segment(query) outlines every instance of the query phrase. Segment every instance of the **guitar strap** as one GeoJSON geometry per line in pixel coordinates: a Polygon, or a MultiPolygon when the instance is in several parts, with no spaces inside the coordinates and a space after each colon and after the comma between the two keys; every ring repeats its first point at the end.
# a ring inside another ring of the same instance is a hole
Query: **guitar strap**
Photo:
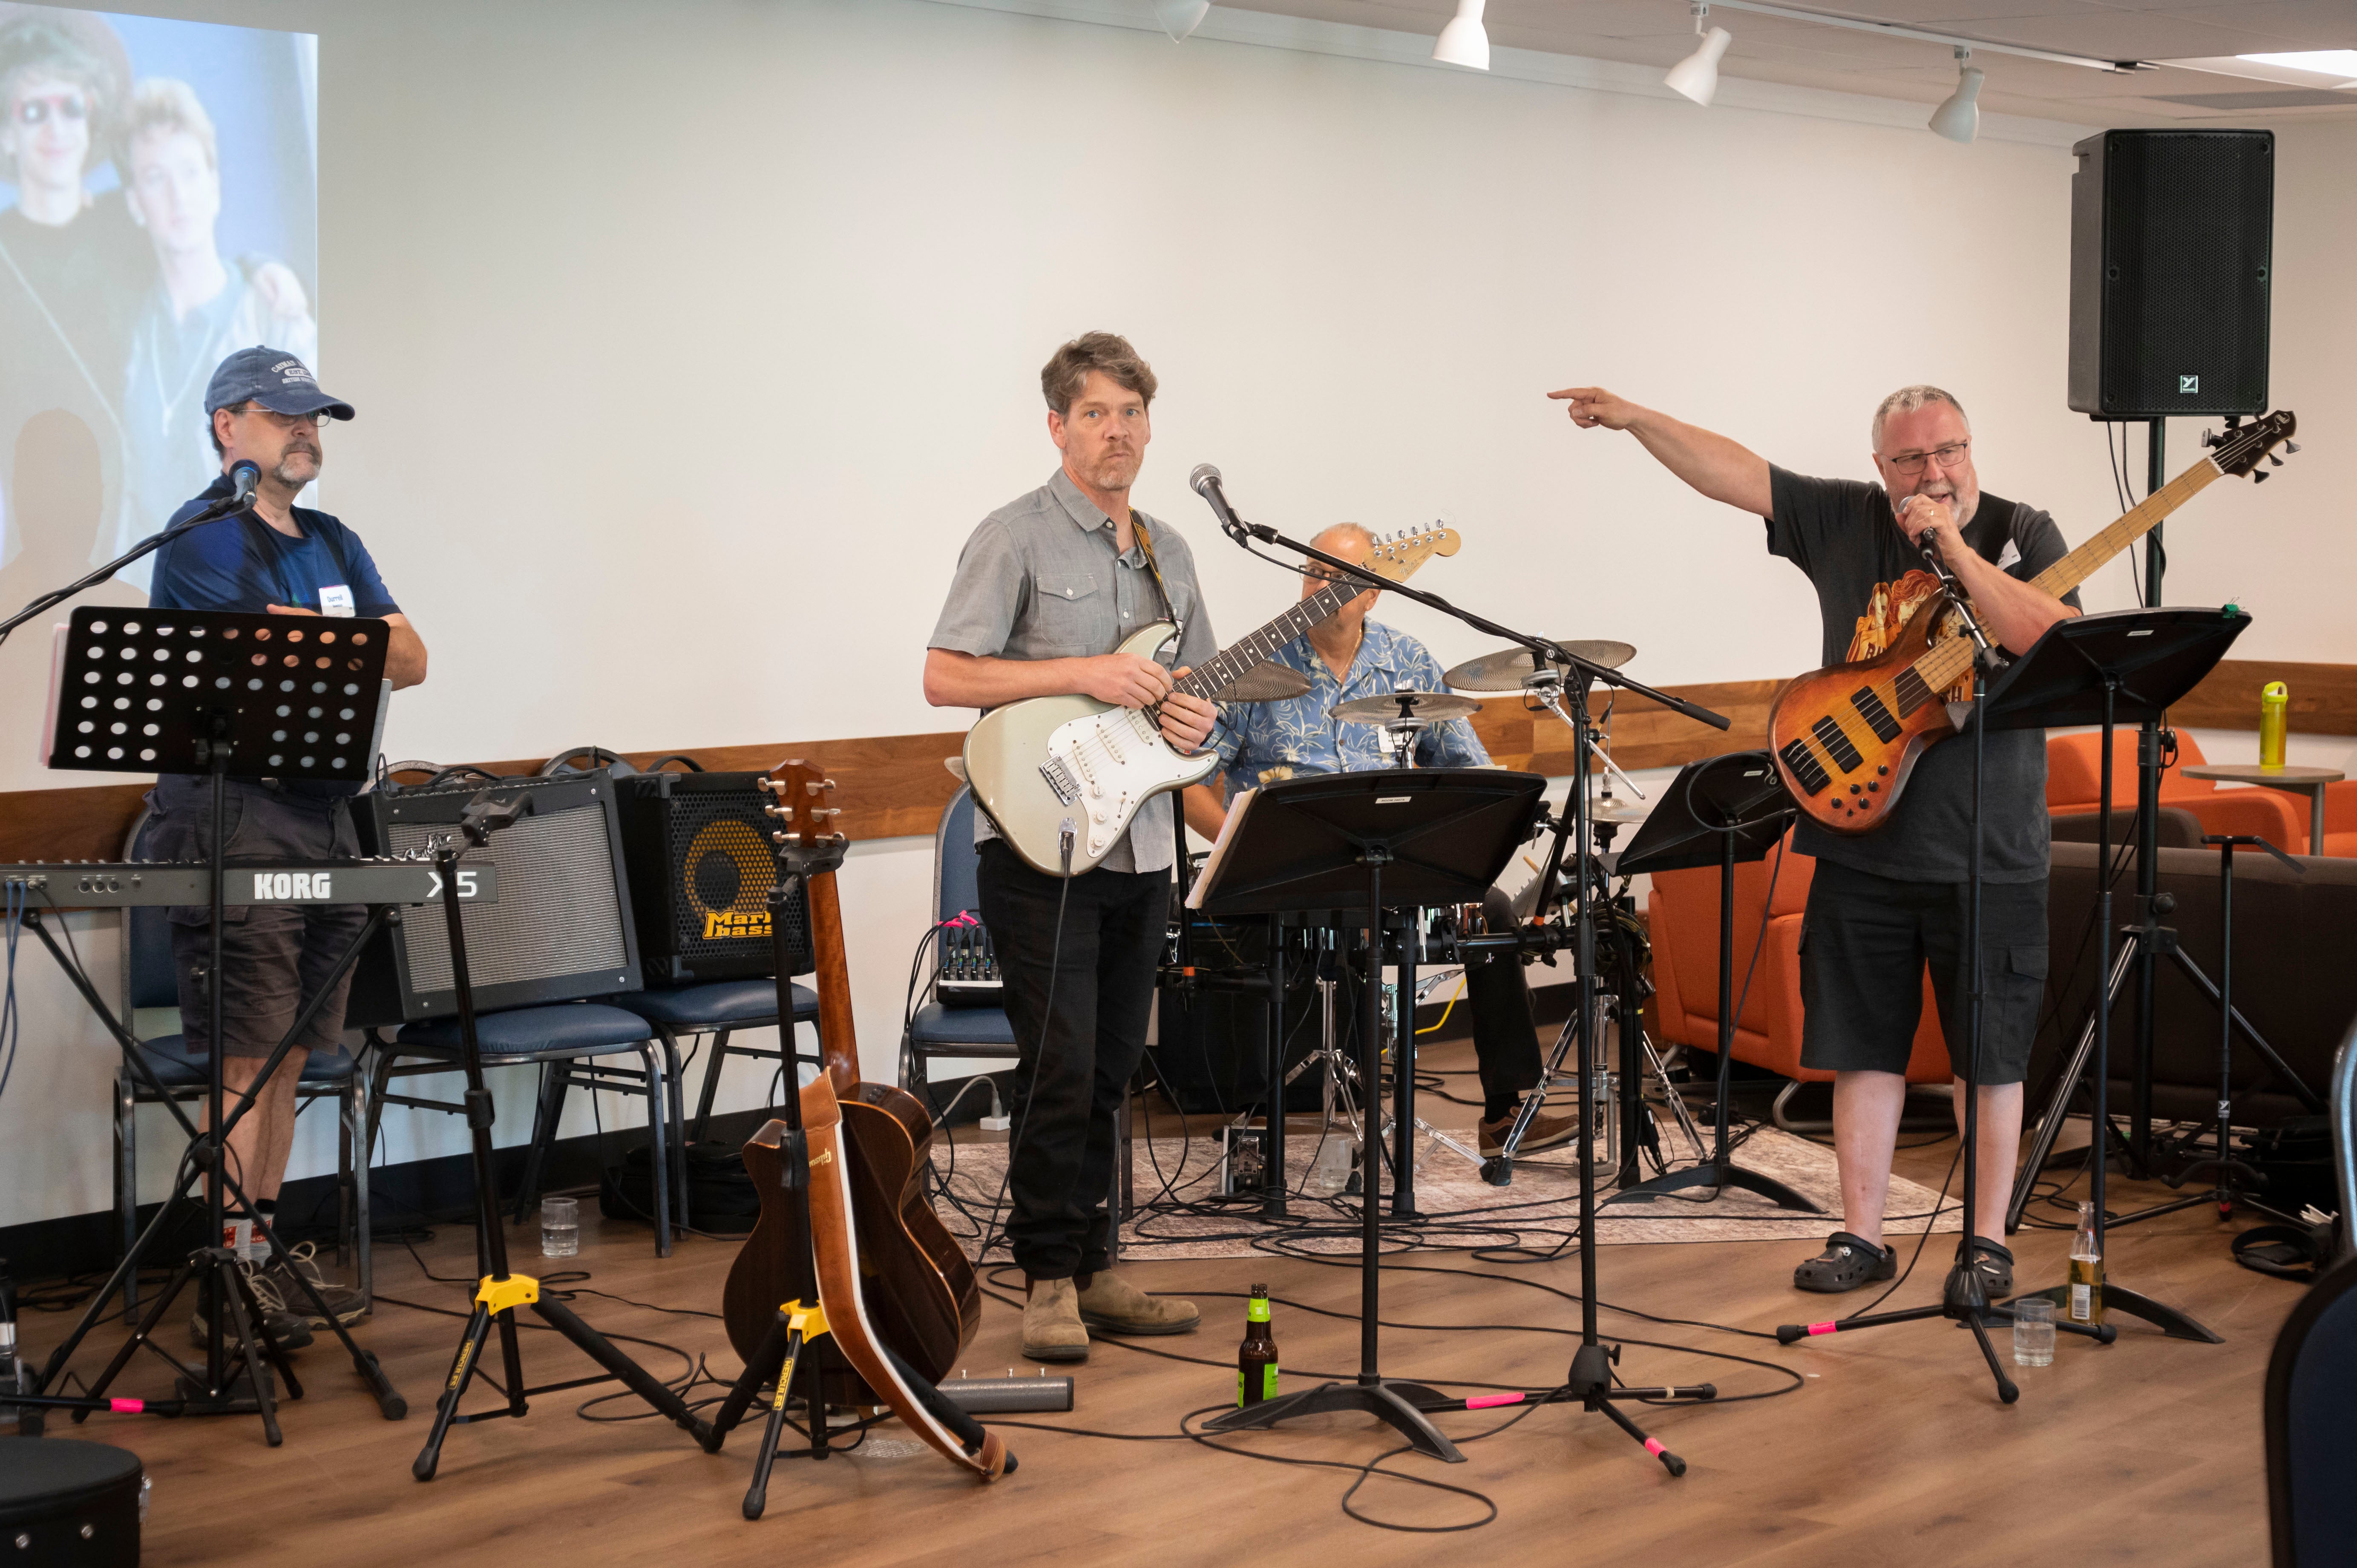
{"type": "Polygon", "coordinates": [[[1176,610],[1175,603],[1160,571],[1145,519],[1133,508],[1131,517],[1134,536],[1144,556],[1164,611],[1164,616],[1176,628],[1172,641],[1174,649],[1183,639],[1186,625],[1176,610]]]}

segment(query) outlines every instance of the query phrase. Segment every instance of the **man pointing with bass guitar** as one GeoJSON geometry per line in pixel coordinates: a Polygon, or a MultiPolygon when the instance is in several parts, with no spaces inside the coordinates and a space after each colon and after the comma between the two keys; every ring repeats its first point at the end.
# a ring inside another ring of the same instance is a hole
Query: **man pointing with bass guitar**
{"type": "MultiPolygon", "coordinates": [[[[1859,662],[1888,650],[1912,615],[1938,601],[1939,585],[1921,559],[1929,545],[1971,598],[1989,639],[2018,655],[2057,621],[2077,614],[2075,594],[2058,600],[2027,582],[2067,553],[2060,532],[2048,513],[1980,490],[1966,414],[1950,392],[1916,384],[1883,399],[1871,422],[1871,455],[1881,483],[1805,478],[1773,466],[1736,442],[1591,387],[1555,391],[1577,427],[1628,431],[1669,470],[1702,494],[1765,520],[1769,552],[1792,561],[1816,587],[1823,621],[1823,664],[1859,662]]],[[[1883,826],[1858,836],[1837,835],[1804,815],[1792,848],[1817,858],[1801,940],[1804,1066],[1835,1073],[1834,1120],[1845,1228],[1794,1272],[1798,1289],[1835,1294],[1894,1276],[1897,1259],[1881,1236],[1890,1167],[1927,961],[1951,1052],[1965,1040],[1971,970],[1966,938],[1973,775],[1969,747],[1934,746],[1923,752],[1883,826]]],[[[2045,736],[2039,729],[1988,734],[1983,800],[1985,998],[1975,1215],[1980,1234],[1964,1240],[1993,1299],[2011,1293],[2013,1258],[2000,1238],[2019,1136],[2025,1072],[2048,972],[2045,736]]]]}

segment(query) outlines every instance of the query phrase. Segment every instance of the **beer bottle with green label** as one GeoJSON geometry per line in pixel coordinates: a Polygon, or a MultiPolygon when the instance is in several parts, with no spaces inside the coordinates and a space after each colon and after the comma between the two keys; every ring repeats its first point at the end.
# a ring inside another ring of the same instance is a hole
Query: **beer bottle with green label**
{"type": "Polygon", "coordinates": [[[1278,1386],[1278,1355],[1271,1326],[1271,1307],[1265,1284],[1254,1284],[1248,1300],[1246,1331],[1239,1349],[1237,1402],[1240,1407],[1258,1403],[1276,1396],[1278,1386]]]}

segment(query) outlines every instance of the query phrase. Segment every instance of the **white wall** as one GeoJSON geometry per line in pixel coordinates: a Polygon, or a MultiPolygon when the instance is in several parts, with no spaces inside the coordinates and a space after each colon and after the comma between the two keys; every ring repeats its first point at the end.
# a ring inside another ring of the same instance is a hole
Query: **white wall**
{"type": "MultiPolygon", "coordinates": [[[[922,703],[918,667],[956,549],[975,519],[1049,473],[1036,369],[1059,340],[1095,326],[1129,333],[1164,383],[1140,503],[1191,534],[1219,628],[1240,634],[1290,597],[1291,581],[1221,543],[1182,477],[1212,459],[1245,513],[1302,535],[1345,517],[1384,530],[1448,516],[1469,542],[1421,581],[1510,624],[1639,644],[1633,674],[1661,683],[1783,674],[1814,662],[1814,605],[1799,575],[1766,561],[1758,525],[1684,492],[1624,437],[1572,431],[1544,390],[1592,380],[1727,431],[1795,468],[1864,473],[1867,414],[1892,385],[1932,379],[1973,409],[1988,488],[2048,505],[2075,539],[2115,515],[2097,427],[2062,411],[2069,156],[2056,145],[1990,140],[1959,148],[1924,132],[1241,45],[900,0],[837,3],[320,5],[314,0],[189,0],[172,13],[321,34],[322,317],[336,391],[361,411],[331,436],[328,500],[363,536],[434,651],[433,680],[399,703],[390,751],[449,758],[929,730],[960,722],[922,703]]],[[[42,1067],[0,1101],[0,1224],[105,1205],[105,1049],[44,991],[25,1048],[42,1067]]],[[[2172,582],[2198,599],[2240,590],[2290,658],[2340,659],[2320,560],[2279,545],[2320,506],[2323,451],[2255,502],[2221,499],[2212,534],[2266,542],[2282,563],[2208,561],[2189,521],[2172,582]]],[[[889,1072],[906,961],[926,903],[924,840],[862,846],[843,877],[866,1069],[889,1072]]],[[[2284,226],[2309,225],[2349,148],[2286,143],[2284,226]]],[[[2344,322],[2322,279],[2330,239],[2285,241],[2278,296],[2344,322]]],[[[8,733],[28,732],[39,639],[0,649],[8,733]]],[[[1451,661],[1482,649],[1479,637],[1405,606],[1389,614],[1451,661]]],[[[2294,359],[2284,331],[2278,395],[2292,403],[2339,358],[2294,359]]],[[[459,1148],[453,1124],[397,1129],[393,1158],[459,1148]]],[[[15,741],[0,750],[0,787],[45,784],[15,741]]],[[[502,1133],[522,1135],[521,1085],[504,1090],[502,1133]]],[[[723,1104],[755,1103],[762,1076],[746,1071],[723,1104]]],[[[323,1169],[332,1146],[309,1143],[296,1171],[323,1169]]],[[[2124,568],[2094,596],[2126,602],[2124,568]]]]}

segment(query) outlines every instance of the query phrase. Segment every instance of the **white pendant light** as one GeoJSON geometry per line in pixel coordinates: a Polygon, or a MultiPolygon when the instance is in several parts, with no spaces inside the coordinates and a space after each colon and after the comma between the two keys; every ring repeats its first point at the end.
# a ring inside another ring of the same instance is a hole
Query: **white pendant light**
{"type": "Polygon", "coordinates": [[[1433,54],[1435,60],[1484,71],[1490,68],[1490,45],[1481,20],[1485,0],[1458,0],[1456,14],[1440,33],[1433,54]]]}
{"type": "Polygon", "coordinates": [[[1979,124],[1978,94],[1985,78],[1985,71],[1962,64],[1970,58],[1970,50],[1959,48],[1954,53],[1960,66],[1959,83],[1954,92],[1938,107],[1928,123],[1931,130],[1941,136],[1963,145],[1975,141],[1979,124]]]}
{"type": "Polygon", "coordinates": [[[1211,0],[1155,0],[1154,10],[1157,21],[1174,42],[1184,40],[1200,26],[1211,8],[1211,0]]]}
{"type": "Polygon", "coordinates": [[[1731,42],[1731,35],[1724,28],[1713,27],[1705,33],[1703,24],[1708,14],[1708,5],[1697,0],[1693,8],[1695,30],[1704,39],[1695,52],[1674,67],[1663,80],[1669,88],[1701,106],[1709,106],[1717,91],[1718,63],[1731,42]]]}

